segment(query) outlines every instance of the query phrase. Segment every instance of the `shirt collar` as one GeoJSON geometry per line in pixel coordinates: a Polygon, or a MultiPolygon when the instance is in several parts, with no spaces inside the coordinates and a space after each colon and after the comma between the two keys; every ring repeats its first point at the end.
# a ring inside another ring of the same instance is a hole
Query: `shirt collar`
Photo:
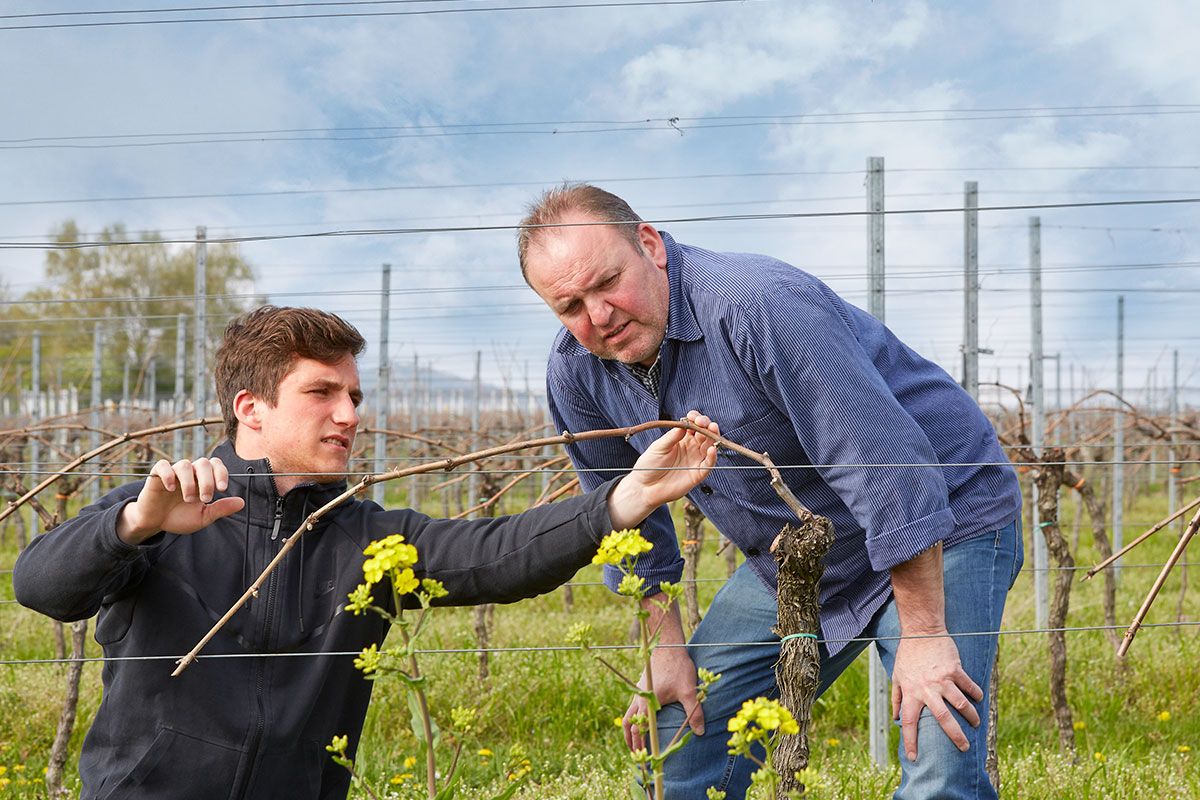
{"type": "Polygon", "coordinates": [[[666,338],[681,341],[697,341],[704,337],[684,289],[682,281],[683,259],[680,247],[668,233],[660,231],[667,253],[667,267],[669,283],[669,311],[666,338]]]}

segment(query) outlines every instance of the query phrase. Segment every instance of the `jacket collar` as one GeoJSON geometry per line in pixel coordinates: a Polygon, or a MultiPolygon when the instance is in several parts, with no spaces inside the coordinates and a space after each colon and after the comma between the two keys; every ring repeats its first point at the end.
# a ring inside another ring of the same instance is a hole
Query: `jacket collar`
{"type": "Polygon", "coordinates": [[[285,517],[291,517],[295,514],[315,510],[345,491],[348,483],[344,479],[331,483],[308,482],[299,484],[282,497],[282,506],[268,458],[249,460],[240,457],[230,441],[226,438],[211,453],[222,460],[231,476],[229,494],[236,494],[246,499],[246,512],[252,522],[265,525],[271,522],[278,509],[283,511],[285,517]]]}

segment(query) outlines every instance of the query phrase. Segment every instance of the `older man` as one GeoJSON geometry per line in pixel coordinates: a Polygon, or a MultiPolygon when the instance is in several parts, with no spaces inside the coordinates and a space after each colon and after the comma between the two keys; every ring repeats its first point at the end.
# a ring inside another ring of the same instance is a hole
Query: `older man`
{"type": "Polygon", "coordinates": [[[114,798],[333,800],[346,797],[351,775],[331,761],[323,747],[335,735],[349,735],[351,753],[357,746],[372,686],[341,653],[383,643],[388,625],[376,615],[355,616],[342,610],[346,596],[362,579],[363,548],[374,539],[401,532],[420,553],[415,572],[444,582],[450,603],[508,602],[556,588],[590,560],[601,538],[613,528],[634,527],[659,504],[677,498],[701,481],[717,457],[707,438],[676,429],[658,439],[638,464],[646,468],[577,498],[507,517],[470,521],[434,520],[412,509],[386,510],[371,502],[347,500],[324,516],[276,568],[263,590],[210,641],[206,658],[175,679],[169,662],[146,657],[179,655],[190,649],[278,552],[284,540],[309,514],[343,492],[362,397],[355,358],[366,344],[356,329],[334,315],[312,309],[266,307],[231,321],[216,357],[217,391],[229,435],[210,458],[156,463],[146,480],[120,487],[28,546],[15,564],[14,587],[19,602],[63,621],[100,614],[95,636],[105,651],[104,696],[79,758],[83,800],[114,798]]]}
{"type": "MultiPolygon", "coordinates": [[[[551,410],[559,429],[583,430],[679,416],[694,407],[721,423],[726,436],[785,465],[784,478],[805,506],[833,520],[837,532],[821,585],[822,692],[874,638],[893,683],[893,710],[902,727],[902,780],[896,797],[996,797],[985,771],[986,693],[997,637],[952,634],[997,631],[1008,590],[1022,562],[1019,486],[990,424],[970,397],[941,369],[906,346],[875,318],[848,304],[812,275],[766,256],[712,252],[682,244],[640,219],[622,199],[590,185],[567,185],[544,194],[523,222],[517,243],[523,276],[564,325],[552,349],[546,376],[551,410]]],[[[659,648],[653,659],[655,692],[667,707],[658,719],[666,732],[688,720],[698,735],[666,763],[668,795],[679,800],[701,797],[710,785],[742,798],[754,766],[726,753],[724,727],[745,698],[777,692],[772,669],[779,649],[758,644],[774,640],[776,568],[768,548],[790,513],[746,459],[722,454],[715,472],[689,496],[747,559],[717,595],[687,648],[659,648]],[[696,664],[724,675],[702,708],[695,703],[696,664]]],[[[578,442],[569,449],[586,487],[600,483],[599,469],[628,469],[649,443],[649,436],[629,441],[578,442]]],[[[670,516],[660,508],[642,528],[656,546],[637,566],[650,584],[679,578],[682,566],[670,516]]],[[[677,608],[662,618],[663,642],[684,641],[677,608]]],[[[643,702],[636,697],[625,717],[629,746],[640,746],[642,733],[628,724],[643,702]]]]}

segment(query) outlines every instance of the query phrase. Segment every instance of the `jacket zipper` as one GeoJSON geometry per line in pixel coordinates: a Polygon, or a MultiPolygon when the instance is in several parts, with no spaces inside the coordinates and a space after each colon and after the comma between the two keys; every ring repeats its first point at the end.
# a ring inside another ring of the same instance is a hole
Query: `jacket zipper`
{"type": "MultiPolygon", "coordinates": [[[[247,749],[247,770],[237,797],[243,797],[253,783],[258,752],[265,730],[265,707],[263,701],[265,689],[265,673],[267,666],[267,658],[260,658],[255,681],[255,696],[258,712],[255,732],[247,749]]],[[[276,603],[277,571],[273,571],[268,579],[262,646],[269,651],[271,641],[276,603]]],[[[278,497],[276,501],[271,541],[277,540],[283,517],[283,497],[278,497]]]]}
{"type": "Polygon", "coordinates": [[[284,502],[282,497],[276,499],[276,503],[274,521],[270,541],[277,541],[279,534],[283,517],[283,508],[284,502]]]}

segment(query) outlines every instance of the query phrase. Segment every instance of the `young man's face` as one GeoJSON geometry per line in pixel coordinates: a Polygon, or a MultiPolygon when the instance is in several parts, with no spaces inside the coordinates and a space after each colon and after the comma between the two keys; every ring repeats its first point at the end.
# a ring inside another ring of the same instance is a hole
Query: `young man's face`
{"type": "Polygon", "coordinates": [[[279,385],[277,402],[272,406],[259,399],[256,404],[260,425],[257,431],[261,451],[270,461],[280,493],[304,481],[331,482],[344,478],[359,422],[358,407],[362,399],[356,360],[348,354],[333,365],[300,357],[279,385]]]}
{"type": "MultiPolygon", "coordinates": [[[[531,286],[581,344],[598,357],[649,366],[656,359],[666,331],[669,303],[669,286],[665,246],[659,234],[645,222],[637,228],[641,247],[636,247],[611,224],[548,229],[540,233],[526,254],[526,276],[531,286]]],[[[586,221],[582,216],[564,218],[567,223],[586,221]]]]}

